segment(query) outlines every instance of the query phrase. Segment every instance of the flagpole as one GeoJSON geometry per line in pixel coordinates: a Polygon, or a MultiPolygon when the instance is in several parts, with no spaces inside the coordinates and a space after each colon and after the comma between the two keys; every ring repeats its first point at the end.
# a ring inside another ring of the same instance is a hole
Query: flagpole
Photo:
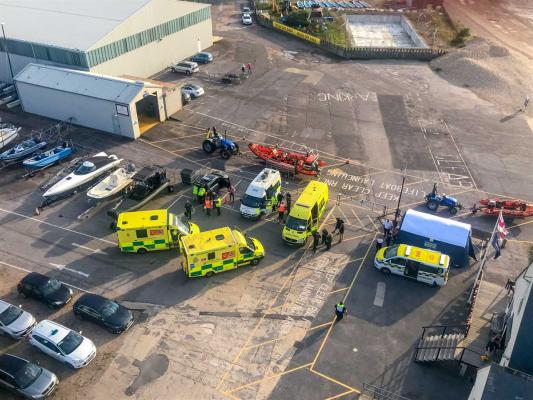
{"type": "Polygon", "coordinates": [[[480,279],[487,259],[487,255],[489,243],[492,243],[495,234],[497,229],[500,218],[502,218],[502,209],[500,209],[500,213],[498,218],[497,219],[495,224],[493,230],[486,248],[482,259],[480,263],[480,265],[475,281],[468,299],[468,304],[471,304],[473,295],[477,285],[478,280],[480,279]]]}

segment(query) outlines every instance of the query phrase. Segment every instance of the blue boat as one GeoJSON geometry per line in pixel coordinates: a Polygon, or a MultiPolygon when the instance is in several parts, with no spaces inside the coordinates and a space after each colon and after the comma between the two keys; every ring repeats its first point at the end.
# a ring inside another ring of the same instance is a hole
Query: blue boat
{"type": "Polygon", "coordinates": [[[8,162],[12,162],[21,160],[32,154],[33,154],[47,145],[47,142],[43,141],[39,139],[28,139],[16,145],[10,149],[0,154],[0,161],[8,162]]]}
{"type": "Polygon", "coordinates": [[[307,0],[304,0],[304,6],[305,8],[309,8],[311,7],[311,3],[307,0]]]}
{"type": "Polygon", "coordinates": [[[353,2],[356,7],[359,8],[363,8],[362,4],[358,3],[360,2],[355,1],[353,2]]]}
{"type": "Polygon", "coordinates": [[[349,2],[345,2],[345,5],[350,8],[355,8],[355,5],[353,3],[349,2]]]}
{"type": "Polygon", "coordinates": [[[297,1],[297,3],[296,3],[298,8],[301,9],[305,8],[304,7],[304,3],[301,1],[297,1]]]}
{"type": "Polygon", "coordinates": [[[323,1],[321,1],[318,3],[322,6],[320,7],[326,8],[328,7],[327,3],[323,1]]]}
{"type": "Polygon", "coordinates": [[[74,151],[74,149],[71,145],[70,147],[66,141],[60,145],[50,150],[49,150],[36,155],[23,161],[23,166],[29,169],[36,170],[45,168],[50,166],[70,156],[74,151]]]}

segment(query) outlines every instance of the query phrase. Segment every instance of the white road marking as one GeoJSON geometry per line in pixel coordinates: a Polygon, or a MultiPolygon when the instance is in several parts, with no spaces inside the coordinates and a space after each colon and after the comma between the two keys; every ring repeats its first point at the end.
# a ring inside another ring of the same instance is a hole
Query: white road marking
{"type": "MultiPolygon", "coordinates": [[[[18,270],[28,273],[34,272],[33,271],[26,269],[22,267],[17,266],[7,263],[0,261],[0,264],[14,269],[18,270]]],[[[92,292],[74,285],[68,283],[63,281],[59,281],[62,283],[68,286],[85,293],[94,293],[92,292]]]]}
{"type": "Polygon", "coordinates": [[[373,305],[380,307],[383,307],[385,297],[385,293],[386,285],[384,282],[378,282],[377,285],[376,289],[376,293],[373,305]]]}
{"type": "Polygon", "coordinates": [[[81,248],[93,252],[91,253],[106,254],[99,249],[93,249],[89,247],[84,246],[74,242],[73,241],[72,246],[81,248]]]}
{"type": "Polygon", "coordinates": [[[83,276],[87,279],[90,275],[73,269],[69,268],[64,265],[52,263],[48,263],[52,266],[62,271],[64,270],[72,272],[83,276]]]}
{"type": "Polygon", "coordinates": [[[63,230],[83,236],[88,237],[92,239],[107,243],[109,244],[116,245],[116,243],[105,239],[100,238],[81,232],[77,231],[47,222],[40,220],[36,218],[27,216],[16,212],[7,210],[0,208],[0,211],[9,214],[15,215],[25,219],[31,220],[39,223],[54,227],[55,228],[63,230]]]}

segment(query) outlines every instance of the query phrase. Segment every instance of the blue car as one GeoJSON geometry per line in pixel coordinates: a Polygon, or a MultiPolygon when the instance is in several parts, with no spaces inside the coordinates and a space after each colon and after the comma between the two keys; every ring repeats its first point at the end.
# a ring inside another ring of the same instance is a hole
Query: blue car
{"type": "Polygon", "coordinates": [[[201,52],[199,53],[198,53],[191,58],[191,60],[195,62],[200,63],[206,64],[213,61],[213,56],[211,53],[207,52],[201,52]]]}

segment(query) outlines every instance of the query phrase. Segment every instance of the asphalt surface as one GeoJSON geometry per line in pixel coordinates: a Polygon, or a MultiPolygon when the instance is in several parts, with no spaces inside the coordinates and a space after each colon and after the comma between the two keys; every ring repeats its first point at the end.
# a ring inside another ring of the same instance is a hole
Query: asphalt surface
{"type": "MultiPolygon", "coordinates": [[[[401,208],[425,210],[422,199],[437,181],[442,192],[456,195],[466,208],[454,217],[490,233],[494,219],[471,215],[467,208],[483,197],[506,196],[533,199],[533,185],[522,177],[531,169],[529,127],[520,117],[510,121],[512,132],[500,125],[501,114],[463,89],[451,87],[421,63],[349,62],[329,59],[303,43],[255,26],[243,28],[239,24],[237,4],[214,6],[215,31],[225,39],[213,46],[215,61],[191,79],[163,70],[155,79],[180,82],[192,81],[206,88],[206,95],[194,100],[170,120],[152,129],[135,143],[74,126],[69,133],[83,155],[105,150],[141,166],[157,163],[167,169],[175,184],[175,193],[158,196],[147,208],[166,208],[181,215],[191,189],[179,182],[181,168],[212,168],[226,171],[237,186],[237,200],[264,165],[249,154],[248,142],[275,144],[290,150],[317,149],[327,165],[319,177],[330,186],[330,201],[322,226],[331,230],[337,216],[346,222],[345,238],[328,252],[283,246],[275,216],[256,222],[239,218],[238,203],[224,205],[221,216],[206,217],[198,206],[192,218],[203,230],[233,225],[262,241],[268,254],[258,267],[226,272],[208,279],[187,279],[181,271],[176,251],[140,255],[119,253],[105,206],[81,220],[77,217],[89,208],[82,193],[33,215],[42,193],[38,188],[59,170],[59,166],[28,180],[20,180],[21,170],[9,166],[0,170],[0,270],[5,277],[2,296],[17,303],[15,284],[28,271],[40,271],[75,286],[77,295],[85,290],[107,295],[139,309],[137,325],[117,339],[75,320],[67,308],[55,315],[29,301],[24,304],[41,318],[51,317],[86,330],[103,350],[94,367],[73,373],[42,356],[35,356],[27,344],[0,338],[1,349],[37,359],[58,373],[63,383],[57,398],[176,398],[176,386],[181,390],[177,398],[291,398],[324,399],[345,393],[344,398],[357,398],[364,385],[371,384],[414,399],[466,398],[471,386],[470,379],[444,367],[422,367],[412,362],[413,350],[424,326],[462,323],[467,311],[466,300],[477,266],[453,271],[447,287],[436,289],[396,277],[383,277],[373,266],[374,240],[381,231],[379,215],[393,213],[401,195],[401,208]],[[199,147],[206,128],[214,126],[238,142],[244,154],[224,162],[217,154],[207,156],[199,147]],[[239,86],[223,85],[218,80],[223,73],[236,72],[247,61],[253,64],[252,75],[239,86]],[[344,298],[349,314],[340,324],[332,325],[334,304],[344,298]],[[77,392],[91,383],[91,389],[85,393],[77,392]]],[[[533,229],[528,220],[515,220],[506,252],[511,256],[490,279],[499,284],[520,268],[533,238],[533,229]]],[[[1,111],[2,119],[22,126],[24,135],[52,124],[44,118],[1,111]]],[[[298,177],[284,180],[283,189],[296,197],[310,179],[298,177]]],[[[444,208],[437,214],[450,217],[444,208]]]]}

